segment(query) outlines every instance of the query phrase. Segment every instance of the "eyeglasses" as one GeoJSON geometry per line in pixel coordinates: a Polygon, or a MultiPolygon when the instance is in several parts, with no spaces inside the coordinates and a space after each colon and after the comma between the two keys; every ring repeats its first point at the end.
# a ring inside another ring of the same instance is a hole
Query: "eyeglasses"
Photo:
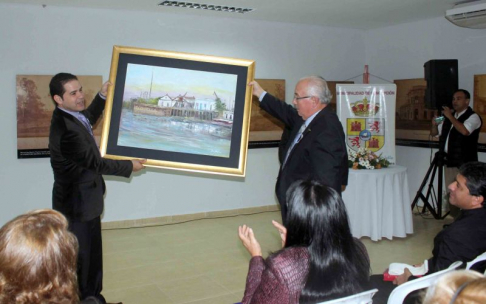
{"type": "Polygon", "coordinates": [[[309,98],[314,96],[310,96],[296,97],[294,95],[294,100],[298,100],[297,101],[308,98],[309,98]]]}

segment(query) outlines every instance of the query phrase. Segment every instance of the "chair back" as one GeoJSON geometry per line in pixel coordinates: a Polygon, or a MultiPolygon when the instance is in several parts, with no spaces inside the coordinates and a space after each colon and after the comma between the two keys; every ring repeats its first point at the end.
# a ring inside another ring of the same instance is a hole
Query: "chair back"
{"type": "MultiPolygon", "coordinates": [[[[471,261],[466,264],[466,269],[468,270],[477,263],[480,262],[485,261],[486,259],[486,252],[484,252],[476,257],[475,259],[471,261]]],[[[486,275],[486,271],[485,269],[485,273],[486,275]]]]}
{"type": "Polygon", "coordinates": [[[366,291],[357,294],[341,298],[323,302],[319,303],[320,304],[344,304],[342,303],[351,304],[368,304],[372,303],[372,298],[374,295],[378,290],[379,289],[374,289],[366,291]]]}
{"type": "Polygon", "coordinates": [[[433,273],[411,281],[409,281],[398,286],[393,290],[388,299],[388,304],[398,304],[403,302],[407,295],[413,291],[422,289],[428,287],[434,283],[438,278],[447,273],[453,271],[463,264],[460,260],[452,264],[446,269],[433,273]]]}

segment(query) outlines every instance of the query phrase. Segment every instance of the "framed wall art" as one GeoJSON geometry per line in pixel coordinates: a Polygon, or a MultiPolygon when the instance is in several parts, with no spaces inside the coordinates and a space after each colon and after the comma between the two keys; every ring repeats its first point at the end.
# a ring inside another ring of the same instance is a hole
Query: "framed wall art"
{"type": "Polygon", "coordinates": [[[421,77],[416,79],[409,79],[393,80],[397,86],[396,107],[396,144],[402,146],[410,146],[431,148],[438,148],[438,138],[433,138],[430,136],[431,122],[432,118],[439,113],[436,108],[427,108],[425,100],[425,96],[427,85],[426,80],[421,77]]]}
{"type": "Polygon", "coordinates": [[[474,103],[473,108],[476,113],[481,117],[483,123],[482,125],[480,134],[478,142],[478,150],[482,152],[486,152],[486,74],[481,74],[477,75],[474,75],[474,84],[473,101],[474,103]]]}
{"type": "MultiPolygon", "coordinates": [[[[55,105],[49,93],[49,85],[50,81],[54,75],[16,75],[17,129],[17,156],[19,159],[24,158],[37,158],[50,157],[48,146],[49,138],[49,132],[52,115],[55,105]]],[[[85,104],[87,108],[102,86],[102,76],[77,76],[83,87],[83,91],[85,95],[85,104]]],[[[97,142],[100,142],[102,120],[100,119],[93,127],[93,131],[97,142]]]]}
{"type": "MultiPolygon", "coordinates": [[[[279,120],[275,118],[259,107],[260,102],[257,97],[253,96],[252,101],[250,124],[249,143],[249,148],[260,148],[277,147],[282,135],[284,128],[284,124],[279,120]]],[[[262,88],[270,94],[285,102],[285,79],[254,79],[260,84],[262,88]]]]}
{"type": "Polygon", "coordinates": [[[251,88],[246,85],[253,79],[255,63],[250,60],[128,47],[114,46],[110,76],[111,87],[108,94],[100,150],[105,158],[120,159],[145,158],[148,166],[170,169],[228,175],[245,176],[248,141],[249,120],[251,108],[251,88]]]}

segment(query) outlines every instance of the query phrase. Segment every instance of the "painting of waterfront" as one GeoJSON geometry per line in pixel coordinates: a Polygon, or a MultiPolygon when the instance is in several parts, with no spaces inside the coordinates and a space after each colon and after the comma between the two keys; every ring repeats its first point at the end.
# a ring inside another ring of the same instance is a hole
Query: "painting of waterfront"
{"type": "Polygon", "coordinates": [[[181,153],[186,153],[229,158],[230,153],[237,84],[237,75],[204,71],[152,66],[140,64],[129,63],[127,67],[117,145],[129,147],[181,153]]]}

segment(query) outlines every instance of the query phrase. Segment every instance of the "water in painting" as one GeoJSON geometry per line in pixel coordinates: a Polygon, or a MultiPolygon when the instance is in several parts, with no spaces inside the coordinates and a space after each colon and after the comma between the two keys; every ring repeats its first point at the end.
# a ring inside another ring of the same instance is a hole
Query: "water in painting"
{"type": "Polygon", "coordinates": [[[173,152],[206,155],[218,157],[229,157],[233,127],[237,75],[134,64],[128,64],[123,99],[123,104],[117,145],[139,148],[173,152]]]}

